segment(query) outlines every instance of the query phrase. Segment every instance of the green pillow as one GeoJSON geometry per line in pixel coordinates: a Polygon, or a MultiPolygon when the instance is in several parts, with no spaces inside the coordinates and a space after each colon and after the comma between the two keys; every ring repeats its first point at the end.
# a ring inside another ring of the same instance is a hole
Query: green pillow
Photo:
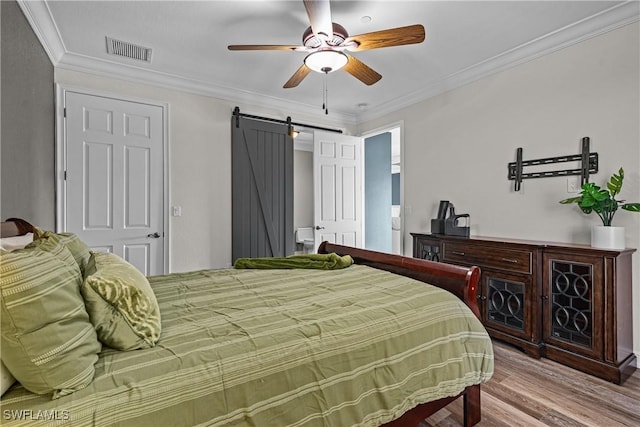
{"type": "Polygon", "coordinates": [[[104,344],[119,350],[130,350],[154,347],[159,338],[161,329],[160,322],[160,312],[156,298],[147,279],[133,266],[115,254],[96,252],[91,254],[86,271],[86,276],[81,288],[87,310],[99,338],[104,344]]]}
{"type": "Polygon", "coordinates": [[[83,277],[84,277],[87,263],[89,262],[90,251],[89,247],[83,242],[73,233],[56,233],[49,231],[45,231],[37,229],[32,245],[39,246],[44,245],[43,249],[48,250],[49,246],[64,245],[68,249],[78,266],[83,277]]]}
{"type": "Polygon", "coordinates": [[[0,251],[1,327],[1,359],[16,379],[27,389],[36,394],[51,394],[54,399],[85,387],[93,381],[94,369],[101,347],[86,311],[80,291],[80,271],[67,247],[53,245],[55,250],[50,252],[35,246],[9,252],[0,251]]]}
{"type": "Polygon", "coordinates": [[[73,255],[66,245],[61,239],[44,237],[47,232],[39,237],[35,235],[34,241],[26,246],[24,250],[34,250],[36,249],[50,253],[62,261],[72,269],[79,286],[82,281],[82,273],[73,255]]]}

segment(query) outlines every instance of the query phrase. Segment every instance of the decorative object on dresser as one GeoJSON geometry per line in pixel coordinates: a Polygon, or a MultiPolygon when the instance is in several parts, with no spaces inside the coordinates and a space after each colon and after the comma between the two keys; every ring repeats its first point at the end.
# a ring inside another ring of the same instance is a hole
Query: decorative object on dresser
{"type": "Polygon", "coordinates": [[[431,229],[434,234],[441,234],[465,237],[469,237],[470,231],[469,214],[460,214],[456,215],[453,203],[442,199],[439,204],[437,218],[431,220],[431,229]],[[447,212],[449,212],[449,216],[447,218],[447,212]],[[461,224],[466,223],[466,226],[461,224]]]}
{"type": "Polygon", "coordinates": [[[413,237],[413,257],[460,265],[477,265],[482,269],[478,297],[482,322],[492,337],[515,345],[533,357],[546,357],[618,384],[624,382],[635,370],[636,358],[633,352],[632,287],[632,255],[636,249],[606,250],[583,245],[482,237],[463,238],[431,234],[411,233],[413,237]]]}
{"type": "Polygon", "coordinates": [[[624,171],[621,167],[616,175],[614,172],[604,189],[593,183],[587,182],[582,185],[580,196],[565,199],[559,202],[565,204],[577,203],[584,214],[596,213],[600,218],[602,222],[603,226],[593,226],[591,237],[591,245],[595,247],[611,249],[624,249],[625,243],[624,227],[613,227],[612,224],[613,217],[619,208],[633,212],[640,212],[640,203],[627,203],[623,200],[616,200],[616,196],[621,192],[624,176],[624,171]]]}

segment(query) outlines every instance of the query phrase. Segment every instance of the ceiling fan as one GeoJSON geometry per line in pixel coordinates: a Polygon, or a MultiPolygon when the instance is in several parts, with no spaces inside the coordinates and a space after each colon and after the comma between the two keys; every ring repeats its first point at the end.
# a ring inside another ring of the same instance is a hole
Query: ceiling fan
{"type": "Polygon", "coordinates": [[[395,46],[422,43],[425,38],[425,28],[419,24],[378,31],[354,36],[349,36],[345,28],[336,23],[332,22],[329,0],[303,0],[311,26],[303,33],[303,46],[289,45],[229,45],[228,49],[233,51],[252,50],[287,50],[308,53],[302,65],[284,85],[284,89],[298,86],[305,77],[312,71],[328,74],[341,68],[367,85],[375,84],[382,78],[380,74],[353,56],[345,52],[353,52],[395,46]]]}

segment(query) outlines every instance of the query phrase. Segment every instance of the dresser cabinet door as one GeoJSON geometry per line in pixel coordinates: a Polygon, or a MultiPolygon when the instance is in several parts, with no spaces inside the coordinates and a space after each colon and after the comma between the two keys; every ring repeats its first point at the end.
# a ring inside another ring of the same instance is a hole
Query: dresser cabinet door
{"type": "Polygon", "coordinates": [[[513,336],[528,340],[532,340],[531,311],[531,304],[533,288],[530,276],[504,273],[488,269],[483,271],[482,280],[482,311],[483,323],[486,327],[498,330],[513,336]]]}
{"type": "Polygon", "coordinates": [[[546,343],[576,353],[601,359],[603,355],[603,262],[603,258],[561,254],[545,253],[544,258],[543,285],[543,338],[546,343]]]}
{"type": "Polygon", "coordinates": [[[414,237],[414,257],[438,262],[442,261],[441,256],[440,241],[438,240],[419,237],[414,237]]]}

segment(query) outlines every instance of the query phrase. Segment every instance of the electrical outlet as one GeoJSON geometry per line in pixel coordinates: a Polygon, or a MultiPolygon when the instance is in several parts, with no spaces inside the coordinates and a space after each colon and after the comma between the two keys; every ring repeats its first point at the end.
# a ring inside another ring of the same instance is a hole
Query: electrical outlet
{"type": "Polygon", "coordinates": [[[578,193],[581,191],[580,178],[576,176],[574,177],[568,177],[567,180],[567,192],[570,193],[578,193]]]}

